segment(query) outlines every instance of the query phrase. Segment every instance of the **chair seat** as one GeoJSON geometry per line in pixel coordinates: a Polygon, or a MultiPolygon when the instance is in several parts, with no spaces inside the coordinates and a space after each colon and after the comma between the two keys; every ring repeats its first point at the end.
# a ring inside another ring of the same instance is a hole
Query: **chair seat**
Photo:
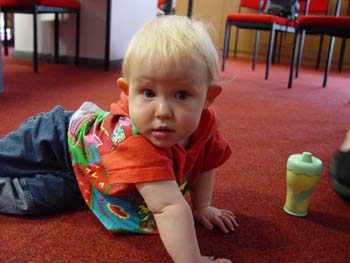
{"type": "Polygon", "coordinates": [[[227,17],[226,21],[229,22],[245,22],[258,23],[271,24],[273,23],[283,25],[294,26],[294,22],[290,21],[286,18],[268,14],[253,14],[235,13],[231,13],[233,14],[228,14],[227,17]]]}
{"type": "Polygon", "coordinates": [[[306,16],[302,15],[297,20],[297,24],[299,24],[307,26],[330,27],[337,27],[350,28],[350,17],[340,16],[330,16],[314,15],[310,15],[306,16]]]}
{"type": "MultiPolygon", "coordinates": [[[[318,0],[316,1],[310,1],[309,10],[309,14],[312,13],[325,13],[325,9],[326,11],[328,8],[328,1],[322,1],[318,0]]],[[[300,11],[304,12],[305,11],[306,3],[305,1],[299,1],[300,9],[300,11]]]]}
{"type": "Polygon", "coordinates": [[[36,4],[46,6],[60,7],[67,8],[74,8],[79,9],[80,7],[80,3],[79,1],[71,0],[0,0],[0,5],[4,7],[27,6],[35,5],[36,4]]]}

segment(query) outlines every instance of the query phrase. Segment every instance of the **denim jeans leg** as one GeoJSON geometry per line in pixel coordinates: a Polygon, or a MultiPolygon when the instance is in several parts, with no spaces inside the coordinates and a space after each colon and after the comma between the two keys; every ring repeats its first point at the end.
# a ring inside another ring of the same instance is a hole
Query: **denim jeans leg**
{"type": "Polygon", "coordinates": [[[22,123],[17,130],[0,139],[0,213],[17,214],[43,214],[63,211],[76,208],[84,203],[74,175],[68,150],[67,137],[67,130],[72,112],[65,111],[62,107],[58,106],[47,113],[42,113],[35,116],[22,123]]]}

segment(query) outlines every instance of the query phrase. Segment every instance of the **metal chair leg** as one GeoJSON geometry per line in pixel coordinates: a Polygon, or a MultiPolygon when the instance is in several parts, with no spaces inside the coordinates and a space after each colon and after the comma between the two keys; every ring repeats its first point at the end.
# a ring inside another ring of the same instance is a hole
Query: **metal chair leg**
{"type": "Polygon", "coordinates": [[[33,14],[33,39],[34,43],[33,47],[34,49],[33,53],[34,73],[38,73],[38,51],[37,30],[37,14],[38,14],[37,10],[37,6],[35,4],[33,14]]]}
{"type": "Polygon", "coordinates": [[[275,29],[273,26],[270,33],[269,43],[268,52],[266,60],[266,64],[265,77],[266,81],[269,77],[269,71],[272,60],[273,51],[275,42],[275,29]]]}
{"type": "Polygon", "coordinates": [[[293,81],[293,77],[295,64],[296,55],[296,51],[298,44],[299,33],[296,30],[294,38],[293,47],[292,56],[290,66],[290,71],[288,85],[288,89],[292,88],[293,81]]]}
{"type": "Polygon", "coordinates": [[[228,53],[229,46],[229,41],[231,29],[231,24],[230,26],[227,22],[225,28],[225,29],[224,46],[222,60],[222,65],[221,70],[224,71],[225,71],[225,63],[228,53]]]}
{"type": "Polygon", "coordinates": [[[234,57],[237,57],[238,43],[239,29],[237,26],[235,38],[234,53],[234,57]]]}
{"type": "Polygon", "coordinates": [[[303,30],[300,37],[300,41],[298,42],[300,42],[298,46],[299,46],[297,60],[295,74],[295,78],[298,78],[298,76],[301,64],[302,58],[303,49],[304,45],[305,37],[305,31],[303,30]]]}
{"type": "MultiPolygon", "coordinates": [[[[105,42],[105,50],[104,65],[104,69],[105,71],[109,71],[110,63],[110,36],[111,20],[111,16],[112,0],[108,0],[107,3],[107,10],[106,23],[105,42]]],[[[167,6],[167,7],[168,12],[169,7],[167,6]]],[[[167,1],[167,4],[168,5],[169,1],[167,1]]],[[[171,11],[171,8],[170,9],[171,11]]]]}
{"type": "Polygon", "coordinates": [[[328,76],[329,70],[330,72],[331,63],[333,52],[334,45],[335,39],[335,37],[331,37],[329,45],[328,53],[327,58],[325,69],[323,84],[324,89],[325,88],[327,84],[328,76]]]}
{"type": "Polygon", "coordinates": [[[4,55],[7,56],[8,56],[8,50],[9,42],[7,36],[7,28],[8,30],[7,19],[8,19],[7,12],[4,12],[4,55]]]}
{"type": "Polygon", "coordinates": [[[260,30],[256,30],[255,39],[254,49],[253,52],[252,69],[253,70],[255,70],[256,62],[257,61],[258,49],[260,34],[260,30]]]}
{"type": "Polygon", "coordinates": [[[75,66],[79,66],[80,50],[80,10],[77,14],[76,12],[76,32],[75,55],[75,66]]]}
{"type": "Polygon", "coordinates": [[[54,60],[57,65],[59,62],[59,14],[57,13],[55,13],[54,28],[54,60]]]}
{"type": "Polygon", "coordinates": [[[316,70],[319,69],[321,59],[323,46],[324,36],[325,35],[320,35],[320,39],[318,52],[316,64],[315,68],[316,70]]]}
{"type": "Polygon", "coordinates": [[[346,38],[342,38],[341,48],[339,57],[338,66],[338,71],[341,72],[342,72],[342,69],[344,57],[346,46],[346,38]]]}

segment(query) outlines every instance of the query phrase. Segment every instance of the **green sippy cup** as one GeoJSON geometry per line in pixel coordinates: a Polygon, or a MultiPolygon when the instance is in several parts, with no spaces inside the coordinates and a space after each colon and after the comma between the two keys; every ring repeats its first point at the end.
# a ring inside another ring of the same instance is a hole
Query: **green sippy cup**
{"type": "Polygon", "coordinates": [[[287,183],[287,193],[284,207],[284,211],[290,215],[302,217],[303,216],[307,216],[310,202],[310,199],[315,187],[319,181],[322,170],[322,161],[314,156],[309,152],[304,152],[301,154],[294,154],[289,157],[287,163],[287,171],[286,175],[287,183]]]}

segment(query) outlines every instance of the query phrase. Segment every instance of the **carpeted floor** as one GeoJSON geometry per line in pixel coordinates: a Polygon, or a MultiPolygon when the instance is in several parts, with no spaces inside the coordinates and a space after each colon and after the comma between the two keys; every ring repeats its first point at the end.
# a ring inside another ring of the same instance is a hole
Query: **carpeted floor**
{"type": "MultiPolygon", "coordinates": [[[[340,144],[346,131],[350,126],[350,72],[331,72],[327,88],[321,88],[323,72],[304,67],[291,90],[286,89],[289,70],[287,65],[273,65],[270,74],[270,80],[264,80],[264,63],[259,63],[255,72],[251,71],[250,61],[239,59],[229,59],[226,72],[222,76],[224,80],[224,93],[215,103],[220,116],[222,131],[232,146],[233,157],[217,171],[216,183],[213,202],[217,206],[233,210],[237,215],[240,226],[235,233],[226,235],[216,231],[206,231],[200,225],[196,225],[200,246],[203,254],[230,258],[233,262],[342,263],[350,262],[350,205],[338,197],[332,189],[327,170],[331,156],[340,144]],[[313,193],[309,215],[304,218],[289,216],[282,210],[286,191],[285,171],[288,155],[308,150],[325,162],[320,182],[313,193]]],[[[26,262],[41,263],[46,262],[89,263],[112,262],[124,263],[141,262],[171,262],[158,236],[135,236],[129,235],[115,236],[107,232],[87,209],[45,218],[23,218],[0,215],[0,261],[10,263],[26,262]]],[[[110,103],[117,98],[116,80],[119,74],[115,71],[106,72],[92,69],[78,69],[72,66],[40,63],[38,75],[32,74],[32,62],[22,62],[4,58],[4,77],[5,91],[0,96],[0,110],[1,116],[0,137],[15,128],[22,120],[38,112],[50,110],[56,103],[75,110],[84,100],[92,100],[107,110],[110,103]]]]}

